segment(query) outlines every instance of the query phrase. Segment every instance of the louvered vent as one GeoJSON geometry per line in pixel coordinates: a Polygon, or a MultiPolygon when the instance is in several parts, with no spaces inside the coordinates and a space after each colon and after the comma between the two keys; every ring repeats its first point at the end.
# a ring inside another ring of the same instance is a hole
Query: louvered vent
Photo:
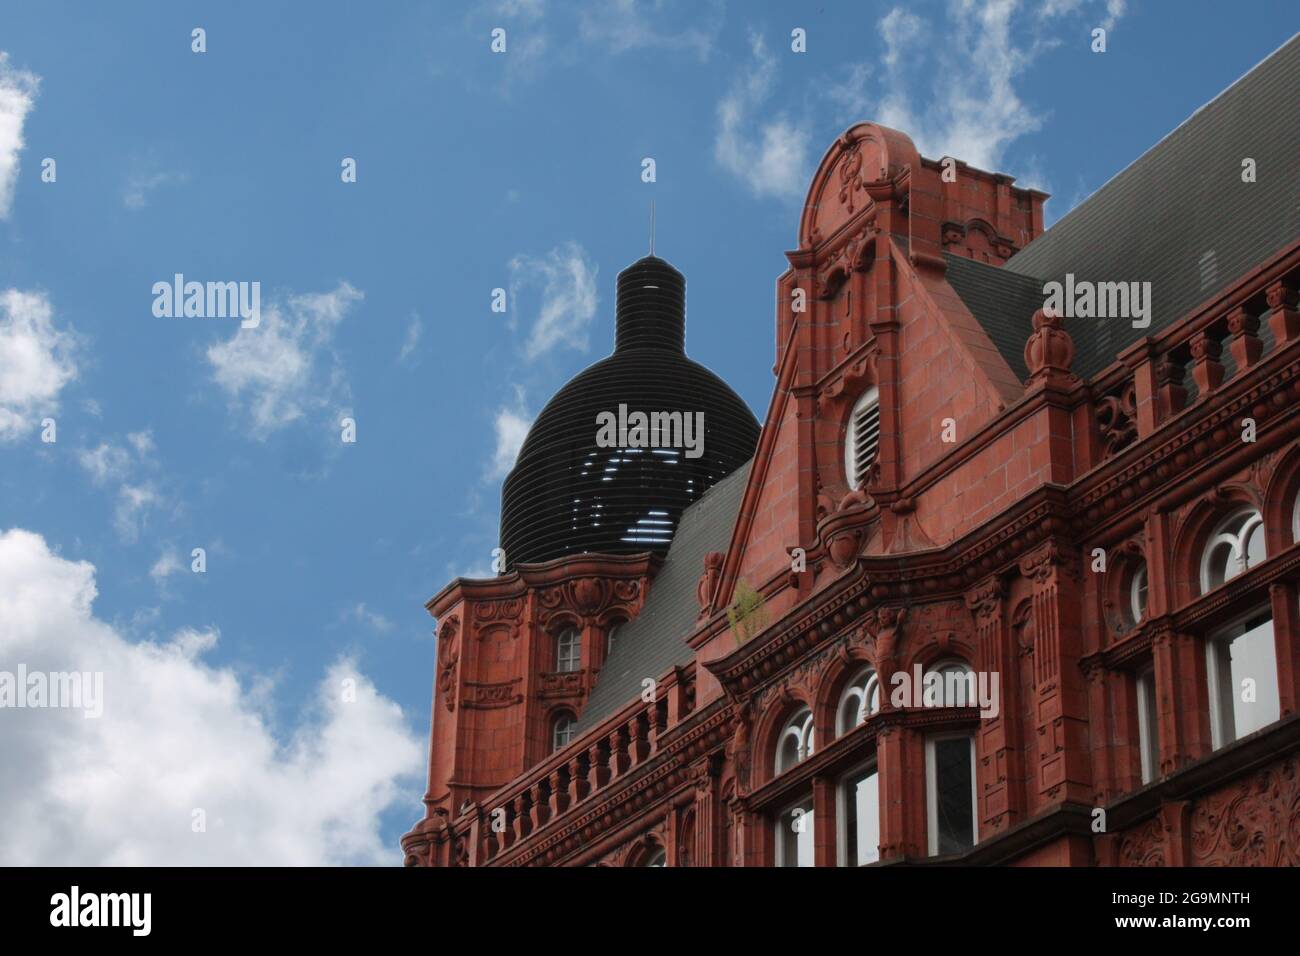
{"type": "Polygon", "coordinates": [[[846,455],[846,465],[850,486],[856,488],[866,475],[869,468],[875,461],[878,453],[880,434],[880,412],[877,390],[873,389],[860,399],[853,412],[850,425],[846,455]]]}

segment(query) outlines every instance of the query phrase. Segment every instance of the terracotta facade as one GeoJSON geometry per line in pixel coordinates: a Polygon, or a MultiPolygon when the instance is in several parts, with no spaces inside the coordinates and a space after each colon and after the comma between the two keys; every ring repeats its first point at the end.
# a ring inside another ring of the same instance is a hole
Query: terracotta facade
{"type": "Polygon", "coordinates": [[[620,865],[769,866],[780,860],[791,807],[815,821],[799,853],[822,866],[854,864],[846,781],[873,770],[879,862],[1056,865],[1286,864],[1300,860],[1300,543],[1300,419],[1293,413],[1300,396],[1300,239],[1085,379],[1072,371],[1077,342],[1098,320],[1068,320],[1039,310],[1025,326],[1022,381],[946,279],[951,255],[999,266],[1042,234],[1043,194],[1018,188],[1009,177],[921,157],[906,134],[862,123],[832,143],[813,178],[788,271],[777,280],[775,388],[728,548],[701,566],[692,663],[647,677],[645,693],[553,753],[555,715],[580,713],[603,662],[609,628],[638,614],[658,570],[657,558],[586,556],[519,568],[490,581],[454,581],[427,605],[439,625],[426,816],[401,840],[408,866],[620,865]],[[1208,642],[1246,615],[1271,616],[1278,719],[1216,747],[1208,642]],[[937,741],[972,739],[974,845],[936,854],[939,749],[937,741]],[[893,706],[894,675],[930,671],[949,661],[1000,679],[996,717],[946,699],[933,706],[893,706]],[[1204,554],[1235,513],[1261,517],[1264,554],[1221,585],[1204,587],[1204,554]],[[846,429],[860,395],[877,392],[880,448],[861,484],[850,488],[845,465],[846,429]],[[767,626],[742,644],[726,615],[741,581],[763,594],[767,626]],[[877,708],[853,727],[838,726],[847,687],[867,667],[882,690],[877,708]],[[815,746],[776,771],[791,717],[809,710],[815,746]],[[561,628],[580,632],[582,669],[556,674],[550,649],[561,628]]]}

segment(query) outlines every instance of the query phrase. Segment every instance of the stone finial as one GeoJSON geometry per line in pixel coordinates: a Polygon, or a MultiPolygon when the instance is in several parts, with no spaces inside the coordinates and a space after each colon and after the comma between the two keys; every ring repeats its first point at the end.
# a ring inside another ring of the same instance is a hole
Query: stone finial
{"type": "Polygon", "coordinates": [[[1064,329],[1061,317],[1048,309],[1038,309],[1032,317],[1033,330],[1026,343],[1024,353],[1025,362],[1030,374],[1028,384],[1032,386],[1052,380],[1074,379],[1070,369],[1076,350],[1071,337],[1064,329]]]}

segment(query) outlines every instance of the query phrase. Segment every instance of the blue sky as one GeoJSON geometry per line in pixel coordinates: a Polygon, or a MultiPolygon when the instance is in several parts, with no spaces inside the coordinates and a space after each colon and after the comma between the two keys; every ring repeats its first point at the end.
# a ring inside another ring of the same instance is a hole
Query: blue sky
{"type": "MultiPolygon", "coordinates": [[[[455,574],[485,573],[496,543],[500,482],[530,419],[562,383],[612,348],[614,275],[646,251],[648,203],[658,204],[658,250],[688,277],[688,353],[721,374],[762,417],[772,388],[774,279],[783,271],[809,175],[835,136],[854,120],[874,119],[910,132],[925,156],[952,155],[1050,192],[1049,224],[1291,36],[1296,18],[1286,3],[1243,3],[1225,20],[1212,2],[886,3],[572,3],[508,0],[494,4],[381,5],[241,3],[7,4],[0,13],[0,536],[0,670],[25,654],[75,670],[103,660],[107,687],[133,690],[134,709],[115,724],[112,706],[77,752],[67,737],[86,725],[0,721],[0,739],[32,755],[31,785],[7,798],[58,803],[69,826],[109,817],[103,837],[65,862],[397,862],[396,839],[418,815],[435,646],[423,603],[455,574]],[[178,272],[190,279],[260,282],[263,325],[241,332],[235,319],[155,318],[151,287],[178,272]],[[208,795],[242,837],[195,844],[188,816],[208,795]],[[80,781],[54,766],[76,756],[112,779],[90,810],[68,797],[80,781]],[[131,762],[185,764],[197,780],[164,789],[131,762]],[[141,805],[187,818],[174,835],[127,811],[141,805]],[[359,707],[338,709],[331,688],[350,677],[363,688],[359,707]],[[172,720],[198,735],[188,743],[149,737],[172,720]],[[495,287],[509,290],[505,316],[488,308],[495,287]],[[1090,51],[1092,28],[1107,26],[1107,52],[1090,51]],[[356,419],[356,444],[340,441],[341,417],[356,419]],[[263,836],[289,830],[293,838],[269,853],[263,836]],[[793,28],[807,30],[807,53],[790,51],[793,28]],[[192,548],[206,549],[207,572],[190,571],[192,548]],[[488,49],[494,27],[506,30],[506,53],[488,49]],[[356,159],[357,182],[340,181],[343,158],[356,159]],[[641,182],[642,158],[655,159],[657,182],[641,182]],[[191,51],[193,28],[206,29],[206,53],[191,51]],[[45,417],[56,420],[57,441],[40,440],[45,417]],[[156,693],[157,664],[176,686],[156,693]],[[55,160],[55,182],[42,182],[43,159],[55,160]],[[325,804],[303,823],[302,802],[325,804]]],[[[0,845],[0,863],[72,852],[40,834],[0,845]]]]}

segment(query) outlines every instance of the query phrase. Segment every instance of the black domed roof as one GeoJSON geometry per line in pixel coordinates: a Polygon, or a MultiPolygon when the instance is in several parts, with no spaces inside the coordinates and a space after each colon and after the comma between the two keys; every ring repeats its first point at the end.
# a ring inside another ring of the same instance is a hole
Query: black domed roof
{"type": "Polygon", "coordinates": [[[664,260],[650,255],[618,274],[616,347],[614,353],[578,374],[551,399],[534,422],[502,491],[501,544],[510,565],[540,562],[583,552],[618,554],[667,551],[682,511],[706,490],[752,457],[760,426],[748,407],[718,376],[684,355],[685,283],[681,273],[664,260]],[[684,425],[688,415],[703,414],[703,443],[697,458],[681,447],[639,447],[634,427],[611,447],[597,441],[599,423],[619,416],[622,406],[624,422],[634,413],[678,413],[684,425]]]}

